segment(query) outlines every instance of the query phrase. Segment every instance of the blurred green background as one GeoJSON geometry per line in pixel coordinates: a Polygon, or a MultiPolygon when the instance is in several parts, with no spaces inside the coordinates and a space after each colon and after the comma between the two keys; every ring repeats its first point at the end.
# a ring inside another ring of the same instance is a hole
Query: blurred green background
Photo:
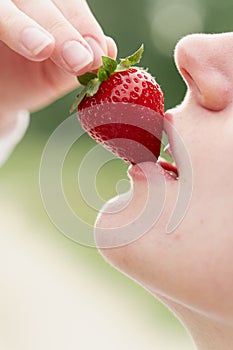
{"type": "MultiPolygon", "coordinates": [[[[194,348],[190,339],[180,323],[165,307],[132,281],[105,263],[96,250],[77,244],[63,235],[51,222],[42,203],[39,185],[39,172],[41,157],[47,141],[59,124],[68,117],[68,111],[76,93],[72,92],[43,110],[33,114],[28,132],[0,173],[1,205],[2,216],[1,229],[1,258],[2,294],[0,303],[4,321],[0,328],[0,347],[6,349],[76,349],[78,344],[84,349],[172,349],[176,348],[190,350],[194,348]]],[[[174,48],[179,38],[187,34],[197,32],[215,33],[232,30],[233,1],[229,0],[218,1],[212,0],[149,0],[119,1],[89,0],[89,5],[106,33],[114,38],[118,45],[120,58],[128,55],[144,43],[145,49],[142,65],[148,67],[164,90],[166,109],[180,103],[185,93],[185,86],[176,69],[173,59],[174,48]]],[[[71,149],[64,164],[63,175],[64,192],[73,211],[88,223],[93,224],[98,212],[82,199],[77,179],[78,168],[83,158],[96,144],[85,134],[71,149]]],[[[97,173],[96,184],[100,196],[106,201],[119,191],[118,181],[123,179],[127,180],[125,163],[120,160],[111,160],[97,173]]],[[[123,183],[123,189],[127,187],[127,183],[123,183]]]]}

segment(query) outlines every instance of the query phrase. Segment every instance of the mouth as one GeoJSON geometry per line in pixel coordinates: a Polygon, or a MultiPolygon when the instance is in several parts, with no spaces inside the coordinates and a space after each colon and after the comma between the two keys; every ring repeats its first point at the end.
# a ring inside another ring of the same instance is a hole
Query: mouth
{"type": "MultiPolygon", "coordinates": [[[[173,115],[170,113],[165,113],[164,121],[164,131],[166,134],[169,142],[165,148],[163,149],[162,156],[159,156],[157,163],[160,167],[163,174],[167,179],[172,180],[178,180],[179,174],[174,158],[171,145],[169,145],[173,143],[173,135],[172,131],[173,119],[173,115]]],[[[137,180],[147,180],[145,173],[150,174],[153,168],[153,163],[147,162],[139,164],[129,166],[128,172],[129,176],[137,180]]]]}
{"type": "Polygon", "coordinates": [[[172,178],[177,180],[179,177],[178,169],[177,168],[174,162],[172,163],[165,159],[161,157],[159,157],[158,162],[159,165],[165,170],[167,175],[171,176],[172,178]]]}
{"type": "Polygon", "coordinates": [[[159,157],[158,162],[163,169],[174,178],[177,179],[179,178],[179,174],[172,149],[173,144],[174,140],[173,133],[173,121],[174,117],[173,114],[166,112],[164,116],[164,132],[165,132],[167,136],[168,142],[167,146],[165,147],[163,151],[165,155],[168,155],[169,160],[159,157]]]}

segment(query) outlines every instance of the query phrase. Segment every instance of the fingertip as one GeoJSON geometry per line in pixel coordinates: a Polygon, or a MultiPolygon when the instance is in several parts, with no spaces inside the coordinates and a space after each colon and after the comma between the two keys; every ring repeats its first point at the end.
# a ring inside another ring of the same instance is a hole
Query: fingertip
{"type": "Polygon", "coordinates": [[[107,36],[106,37],[107,46],[108,56],[114,59],[116,59],[117,55],[117,46],[115,42],[111,37],[107,36]]]}
{"type": "Polygon", "coordinates": [[[96,69],[100,67],[102,64],[102,56],[105,56],[106,54],[106,53],[101,44],[94,38],[90,36],[87,36],[84,38],[87,43],[89,46],[93,54],[94,60],[93,59],[92,69],[96,69]]]}
{"type": "Polygon", "coordinates": [[[62,65],[69,73],[77,75],[81,75],[85,73],[92,66],[93,62],[93,54],[90,53],[90,51],[84,43],[82,43],[76,40],[72,40],[64,43],[61,49],[62,65]]]}
{"type": "Polygon", "coordinates": [[[54,43],[51,43],[49,44],[41,50],[33,57],[32,58],[33,61],[37,61],[38,62],[43,61],[51,57],[53,53],[54,49],[54,43]]]}

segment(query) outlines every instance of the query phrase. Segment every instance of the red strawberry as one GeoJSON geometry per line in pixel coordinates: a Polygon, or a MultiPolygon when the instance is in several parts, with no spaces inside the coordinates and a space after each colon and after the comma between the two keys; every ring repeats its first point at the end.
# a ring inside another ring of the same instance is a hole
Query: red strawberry
{"type": "Polygon", "coordinates": [[[163,126],[164,104],[164,100],[162,90],[153,77],[145,70],[141,68],[131,66],[139,62],[143,51],[143,45],[134,55],[121,60],[118,65],[115,61],[107,57],[103,57],[103,66],[99,68],[98,73],[87,73],[82,76],[78,77],[79,82],[84,86],[72,107],[72,111],[78,107],[78,117],[81,124],[91,137],[118,156],[122,158],[126,161],[134,164],[146,161],[156,161],[160,153],[161,142],[163,126]]]}

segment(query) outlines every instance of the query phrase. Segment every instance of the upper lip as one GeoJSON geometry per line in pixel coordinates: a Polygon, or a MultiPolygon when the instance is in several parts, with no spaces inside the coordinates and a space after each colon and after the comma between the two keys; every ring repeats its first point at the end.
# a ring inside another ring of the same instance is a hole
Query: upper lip
{"type": "Polygon", "coordinates": [[[173,137],[173,121],[174,117],[172,113],[168,111],[167,111],[164,116],[164,130],[167,135],[168,139],[168,142],[170,145],[172,151],[173,137]]]}
{"type": "Polygon", "coordinates": [[[173,151],[174,137],[174,116],[172,112],[171,111],[167,111],[164,116],[164,131],[166,134],[168,138],[168,141],[171,154],[174,161],[174,164],[176,168],[176,162],[175,155],[173,151]]]}

